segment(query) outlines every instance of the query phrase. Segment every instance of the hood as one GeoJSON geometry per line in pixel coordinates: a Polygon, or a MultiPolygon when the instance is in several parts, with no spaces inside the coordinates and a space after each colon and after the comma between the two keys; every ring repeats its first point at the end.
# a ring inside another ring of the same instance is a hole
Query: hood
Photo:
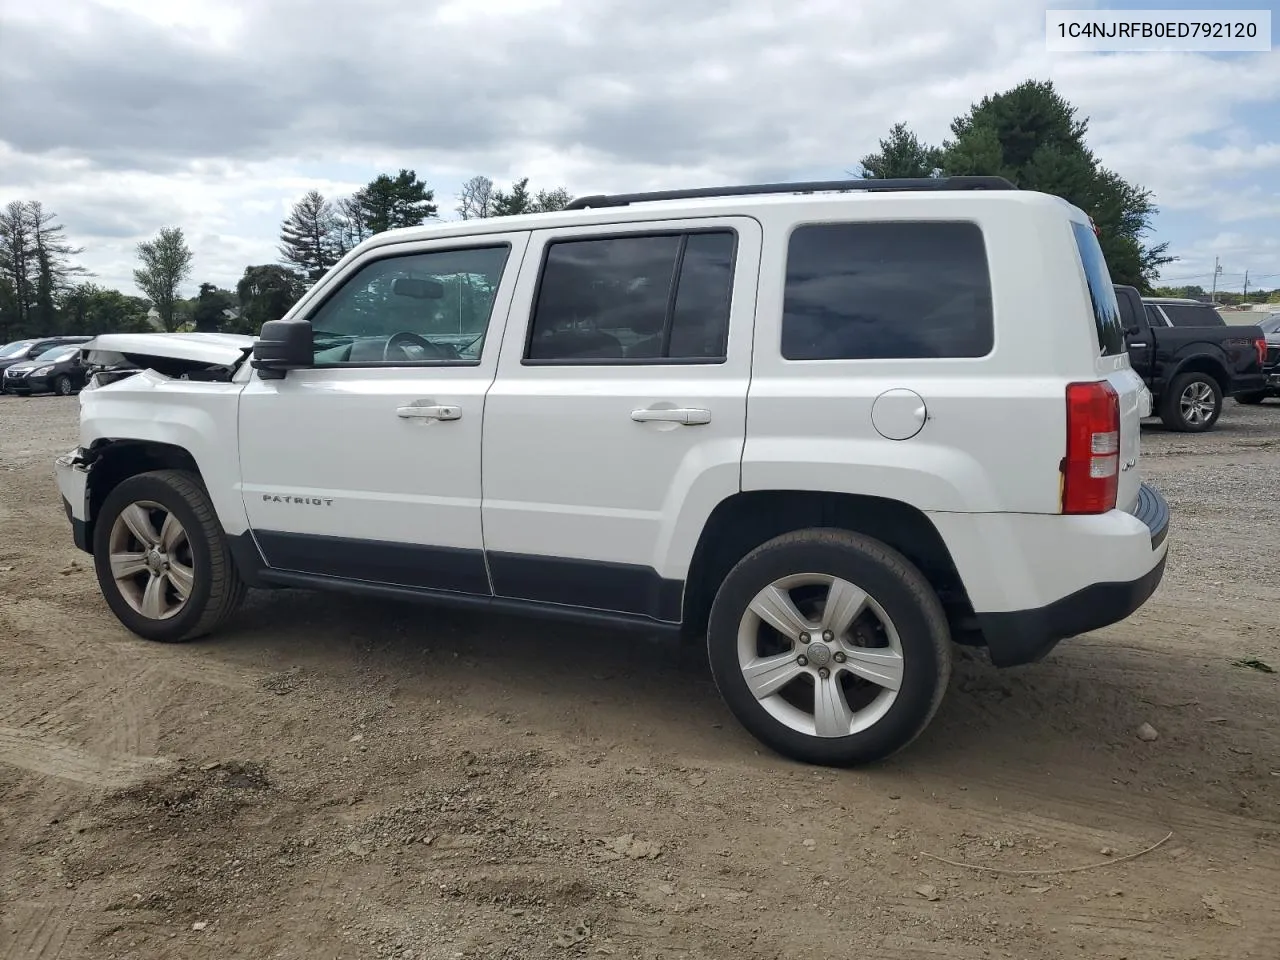
{"type": "Polygon", "coordinates": [[[47,364],[42,364],[32,360],[8,361],[4,366],[16,373],[22,371],[28,371],[47,364]]]}
{"type": "Polygon", "coordinates": [[[108,353],[128,356],[132,362],[145,367],[147,357],[171,359],[218,366],[230,366],[239,362],[252,349],[255,338],[247,335],[220,333],[139,333],[135,334],[109,334],[101,335],[81,345],[81,349],[89,354],[89,361],[93,362],[93,353],[108,353]]]}

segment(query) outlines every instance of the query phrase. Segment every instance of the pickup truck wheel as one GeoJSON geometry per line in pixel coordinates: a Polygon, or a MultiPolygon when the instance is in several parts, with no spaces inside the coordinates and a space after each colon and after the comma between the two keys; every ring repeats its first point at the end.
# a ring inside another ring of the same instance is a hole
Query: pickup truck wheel
{"type": "Polygon", "coordinates": [[[1237,394],[1234,398],[1238,404],[1252,405],[1262,404],[1268,396],[1268,393],[1264,392],[1252,392],[1237,394]]]}
{"type": "Polygon", "coordinates": [[[1204,432],[1213,428],[1222,411],[1223,401],[1222,391],[1217,382],[1211,375],[1199,372],[1190,372],[1177,376],[1162,397],[1160,414],[1163,422],[1168,428],[1181,432],[1204,432]]]}
{"type": "Polygon", "coordinates": [[[950,676],[952,659],[949,629],[938,597],[920,571],[898,552],[872,538],[842,530],[810,529],[779,536],[754,550],[733,568],[716,593],[708,629],[709,660],[718,689],[736,718],[758,740],[783,755],[804,762],[844,767],[879,760],[905,747],[923,731],[939,707],[950,676]]]}
{"type": "Polygon", "coordinates": [[[147,639],[163,642],[182,642],[207,634],[238,608],[247,590],[235,567],[223,531],[209,497],[195,477],[185,471],[163,470],[139,474],[123,481],[107,495],[94,527],[94,565],[103,595],[115,615],[131,631],[147,639]]]}

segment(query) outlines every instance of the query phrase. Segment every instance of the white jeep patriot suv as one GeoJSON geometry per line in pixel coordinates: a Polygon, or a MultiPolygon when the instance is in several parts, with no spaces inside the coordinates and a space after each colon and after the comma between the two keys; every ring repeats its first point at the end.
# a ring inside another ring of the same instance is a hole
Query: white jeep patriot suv
{"type": "Polygon", "coordinates": [[[564,212],[439,224],[382,232],[352,251],[258,338],[155,334],[101,338],[89,347],[133,360],[138,372],[82,393],[80,447],[57,461],[57,477],[79,548],[92,553],[105,601],[128,629],[153,641],[184,641],[209,632],[235,610],[247,587],[323,588],[590,620],[607,632],[633,626],[706,636],[712,673],[732,713],[761,742],[793,759],[833,765],[874,761],[910,743],[932,719],[949,681],[953,641],[986,646],[998,667],[1036,661],[1062,639],[1124,619],[1155,591],[1166,565],[1168,506],[1139,476],[1139,423],[1151,400],[1130,366],[1111,280],[1088,215],[1063,201],[991,177],[766,185],[582,198],[564,212]]]}

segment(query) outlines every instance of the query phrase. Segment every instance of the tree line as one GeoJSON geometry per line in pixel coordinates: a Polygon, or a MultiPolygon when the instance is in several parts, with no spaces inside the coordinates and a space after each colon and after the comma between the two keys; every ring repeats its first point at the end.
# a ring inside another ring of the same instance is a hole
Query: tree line
{"type": "MultiPolygon", "coordinates": [[[[314,189],[299,199],[281,225],[278,263],[248,265],[233,291],[202,281],[195,297],[183,298],[180,291],[191,281],[194,256],[180,226],[163,226],[154,238],[137,244],[134,281],[143,296],[133,296],[91,283],[89,271],[73,261],[84,251],[65,240],[65,229],[39,201],[13,201],[0,211],[0,344],[25,337],[66,334],[192,330],[255,333],[263,323],[281,317],[313,282],[359,243],[385,230],[414,226],[439,218],[434,192],[409,168],[381,174],[351,195],[330,201],[314,189]]],[[[564,187],[532,191],[526,176],[501,189],[487,176],[474,176],[463,185],[455,212],[463,219],[502,216],[562,209],[572,198],[564,187]]]]}
{"type": "MultiPolygon", "coordinates": [[[[83,252],[66,241],[63,225],[37,201],[14,201],[0,210],[0,343],[22,336],[152,329],[150,311],[162,328],[256,332],[264,322],[281,317],[310,285],[362,241],[380,232],[439,219],[435,193],[410,168],[379,175],[351,195],[331,199],[312,189],[297,201],[281,224],[277,262],[247,266],[234,291],[201,282],[196,296],[184,300],[179,291],[190,281],[193,256],[180,227],[163,227],[153,239],[138,244],[135,280],[143,298],[96,286],[74,259],[83,252]]],[[[1160,269],[1173,261],[1166,244],[1147,241],[1156,209],[1151,192],[1128,182],[1102,164],[1086,144],[1088,121],[1047,82],[1029,80],[1007,91],[982,98],[950,123],[951,136],[939,145],[926,144],[904,123],[897,123],[850,175],[872,178],[1000,175],[1022,188],[1059,195],[1092,215],[1113,279],[1152,294],[1160,269]]],[[[526,176],[500,188],[487,176],[473,176],[462,185],[454,212],[463,220],[561,210],[573,199],[564,187],[533,190],[526,176]]],[[[1274,294],[1258,290],[1250,299],[1263,301],[1274,294]]],[[[1220,294],[1225,303],[1239,295],[1220,294]]]]}

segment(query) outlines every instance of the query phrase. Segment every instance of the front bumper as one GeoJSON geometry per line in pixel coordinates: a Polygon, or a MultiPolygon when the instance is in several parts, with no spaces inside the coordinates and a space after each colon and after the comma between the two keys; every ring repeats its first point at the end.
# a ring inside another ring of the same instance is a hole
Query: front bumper
{"type": "Polygon", "coordinates": [[[55,459],[55,476],[66,514],[72,526],[73,540],[77,548],[88,553],[92,553],[88,478],[90,467],[82,461],[81,451],[75,450],[55,459]]]}
{"type": "Polygon", "coordinates": [[[51,379],[47,376],[39,377],[5,378],[3,382],[4,388],[7,392],[24,394],[29,393],[35,393],[54,392],[51,379]]]}
{"type": "Polygon", "coordinates": [[[1144,524],[1149,532],[1152,566],[1134,579],[1093,583],[1037,609],[975,614],[993,663],[1000,668],[1035,662],[1043,658],[1062,640],[1116,623],[1130,616],[1150,598],[1161,582],[1167,561],[1167,537],[1170,520],[1169,507],[1160,492],[1144,483],[1133,516],[1144,524]]]}

